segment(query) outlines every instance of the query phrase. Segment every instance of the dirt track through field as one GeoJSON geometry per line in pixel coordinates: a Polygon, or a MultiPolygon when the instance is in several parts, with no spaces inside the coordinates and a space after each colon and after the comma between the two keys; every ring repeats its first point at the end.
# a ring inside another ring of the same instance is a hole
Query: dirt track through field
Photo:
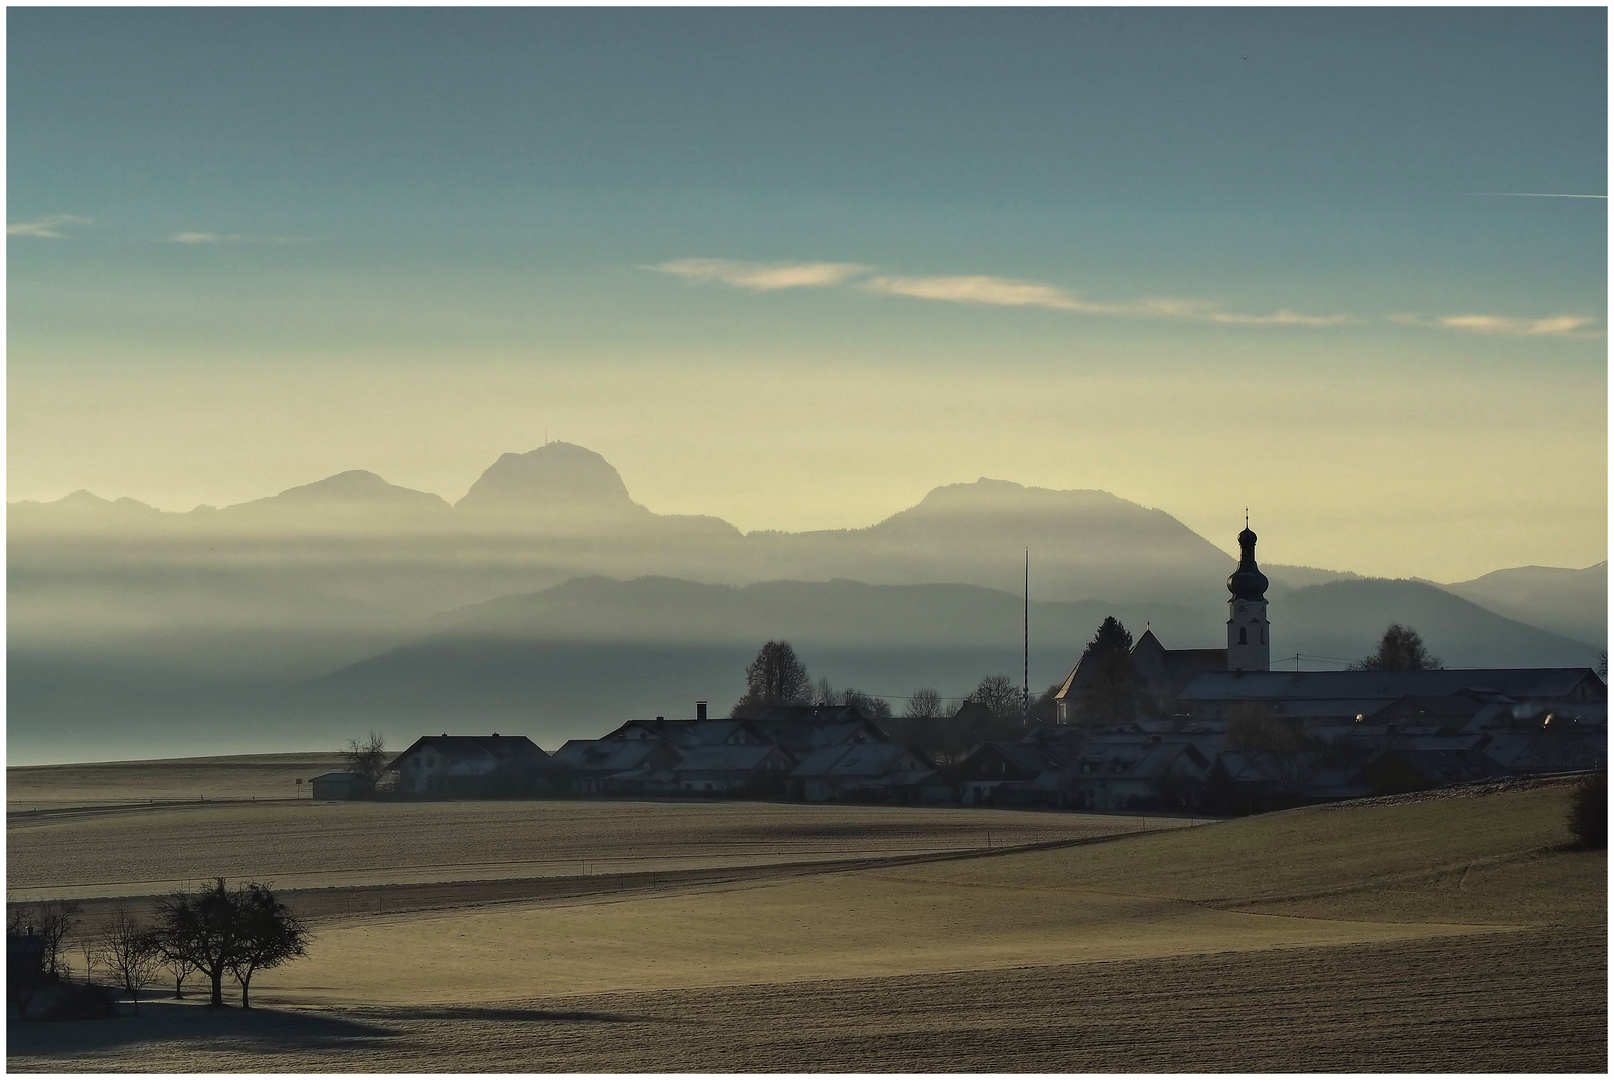
{"type": "Polygon", "coordinates": [[[143,1016],[83,1024],[12,1027],[7,1060],[12,1070],[287,1071],[541,1071],[568,1072],[701,1071],[1062,1071],[1465,1071],[1603,1072],[1607,1065],[1606,935],[1594,928],[1552,928],[1464,937],[930,975],[716,987],[690,990],[536,997],[472,1006],[350,1006],[207,1015],[204,1009],[148,1002],[143,1016]]]}

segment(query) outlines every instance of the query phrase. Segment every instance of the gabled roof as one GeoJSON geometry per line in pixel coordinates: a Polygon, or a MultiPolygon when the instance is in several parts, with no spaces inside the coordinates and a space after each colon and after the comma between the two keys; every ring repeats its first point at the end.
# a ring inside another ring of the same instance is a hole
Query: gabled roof
{"type": "Polygon", "coordinates": [[[1446,720],[1458,723],[1466,722],[1487,706],[1490,695],[1470,693],[1439,695],[1406,695],[1388,703],[1369,715],[1375,720],[1410,720],[1419,719],[1446,720]]]}
{"type": "Polygon", "coordinates": [[[783,747],[799,760],[815,750],[822,747],[852,744],[890,743],[889,736],[873,722],[861,718],[860,713],[857,718],[848,720],[801,721],[763,717],[748,722],[765,737],[783,747]]]}
{"type": "Polygon", "coordinates": [[[1567,697],[1583,684],[1598,700],[1606,700],[1606,685],[1590,668],[1515,668],[1511,669],[1446,669],[1429,671],[1207,672],[1196,676],[1178,697],[1188,702],[1228,702],[1248,700],[1376,700],[1389,703],[1408,696],[1430,697],[1482,691],[1519,699],[1567,697]]]}
{"type": "Polygon", "coordinates": [[[954,770],[954,775],[969,777],[985,760],[995,757],[1004,761],[1023,778],[1029,779],[1046,770],[1061,767],[1061,759],[1040,743],[1020,741],[996,741],[983,744],[965,758],[954,770]]]}
{"type": "Polygon", "coordinates": [[[682,747],[733,744],[763,745],[770,741],[748,721],[729,719],[671,719],[659,718],[655,720],[630,720],[606,735],[605,739],[615,740],[637,738],[661,739],[682,747]]]}
{"type": "Polygon", "coordinates": [[[846,744],[821,748],[808,756],[790,772],[790,776],[798,778],[823,777],[873,777],[895,772],[904,774],[916,771],[932,771],[930,764],[899,743],[878,743],[846,744]]]}
{"type": "Polygon", "coordinates": [[[777,757],[784,764],[790,764],[790,758],[774,745],[718,745],[694,747],[685,751],[682,760],[672,768],[675,773],[700,772],[750,772],[761,768],[770,757],[777,757]]]}
{"type": "Polygon", "coordinates": [[[421,737],[387,766],[388,771],[396,770],[401,762],[413,754],[425,749],[430,749],[449,761],[542,759],[548,756],[526,736],[453,736],[445,735],[421,737]]]}
{"type": "Polygon", "coordinates": [[[667,743],[657,740],[602,739],[598,740],[570,740],[551,756],[551,763],[556,767],[581,772],[617,773],[646,767],[662,761],[670,762],[677,759],[679,752],[667,743]]]}
{"type": "Polygon", "coordinates": [[[1096,778],[1152,780],[1164,776],[1179,759],[1185,756],[1200,770],[1210,769],[1210,758],[1190,741],[1137,742],[1128,744],[1100,744],[1085,748],[1076,760],[1092,769],[1082,774],[1096,778]]]}

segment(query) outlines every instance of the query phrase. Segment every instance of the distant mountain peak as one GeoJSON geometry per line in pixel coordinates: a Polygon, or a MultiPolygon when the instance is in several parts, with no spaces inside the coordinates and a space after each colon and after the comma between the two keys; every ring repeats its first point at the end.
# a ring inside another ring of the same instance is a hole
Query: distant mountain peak
{"type": "Polygon", "coordinates": [[[618,471],[599,453],[570,443],[554,442],[524,453],[505,453],[489,467],[455,506],[459,510],[499,514],[585,513],[621,513],[644,509],[634,504],[618,471]]]}
{"type": "Polygon", "coordinates": [[[312,510],[447,509],[447,502],[437,495],[391,484],[377,474],[364,470],[348,470],[311,483],[290,488],[272,496],[229,507],[231,511],[248,508],[262,510],[291,508],[312,510]]]}

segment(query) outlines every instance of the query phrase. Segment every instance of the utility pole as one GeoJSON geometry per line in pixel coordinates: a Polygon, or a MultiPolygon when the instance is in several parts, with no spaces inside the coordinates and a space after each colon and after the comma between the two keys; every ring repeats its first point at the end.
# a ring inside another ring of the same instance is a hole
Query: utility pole
{"type": "Polygon", "coordinates": [[[1029,547],[1025,557],[1025,583],[1023,601],[1023,668],[1022,713],[1023,724],[1028,726],[1030,718],[1029,713],[1029,547]]]}

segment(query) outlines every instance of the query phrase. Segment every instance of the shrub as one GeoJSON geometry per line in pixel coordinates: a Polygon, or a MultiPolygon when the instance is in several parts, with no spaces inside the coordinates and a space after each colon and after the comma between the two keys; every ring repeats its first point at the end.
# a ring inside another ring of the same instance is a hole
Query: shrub
{"type": "Polygon", "coordinates": [[[1607,849],[1607,804],[1606,773],[1600,770],[1582,781],[1573,792],[1568,824],[1577,847],[1585,849],[1607,849]]]}

